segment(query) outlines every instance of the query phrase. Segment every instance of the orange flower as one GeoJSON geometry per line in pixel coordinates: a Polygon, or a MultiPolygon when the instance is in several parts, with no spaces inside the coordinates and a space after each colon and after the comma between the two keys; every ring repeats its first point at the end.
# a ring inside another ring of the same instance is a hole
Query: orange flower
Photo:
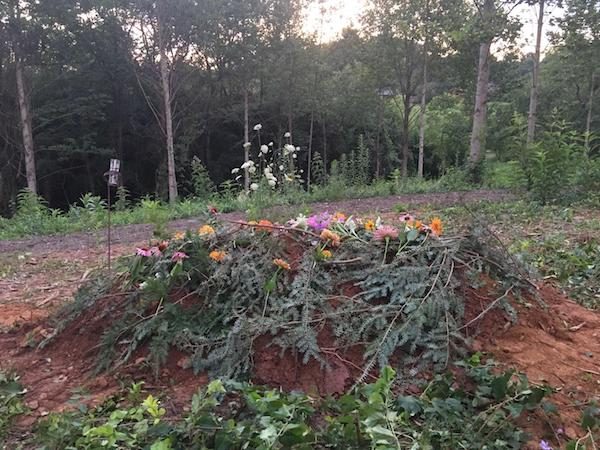
{"type": "Polygon", "coordinates": [[[371,232],[375,231],[376,225],[374,221],[370,219],[365,222],[364,227],[366,231],[371,232]]]}
{"type": "Polygon", "coordinates": [[[415,229],[419,230],[422,228],[423,224],[421,221],[417,220],[414,221],[408,224],[409,227],[415,229]]]}
{"type": "Polygon", "coordinates": [[[291,268],[290,264],[284,260],[282,259],[275,259],[274,258],[273,263],[281,269],[289,271],[291,268]]]}
{"type": "Polygon", "coordinates": [[[336,212],[332,217],[332,222],[335,223],[345,223],[347,219],[347,217],[344,213],[338,212],[336,212]]]}
{"type": "Polygon", "coordinates": [[[440,218],[436,217],[431,222],[430,227],[432,231],[436,236],[440,236],[443,232],[443,226],[442,222],[440,218]]]}
{"type": "Polygon", "coordinates": [[[206,237],[210,237],[214,235],[215,231],[213,227],[209,225],[204,225],[198,229],[198,234],[201,236],[206,237]]]}
{"type": "Polygon", "coordinates": [[[167,241],[163,241],[159,244],[158,245],[158,249],[162,252],[164,252],[167,248],[169,244],[169,242],[167,241]]]}
{"type": "Polygon", "coordinates": [[[341,239],[339,235],[327,229],[324,229],[321,233],[320,238],[325,241],[329,241],[332,246],[336,247],[340,245],[341,239]]]}
{"type": "Polygon", "coordinates": [[[271,233],[273,230],[273,224],[271,221],[267,220],[260,220],[256,226],[257,230],[263,231],[267,233],[271,233]]]}
{"type": "Polygon", "coordinates": [[[176,232],[173,237],[173,239],[178,240],[184,240],[186,236],[186,233],[184,232],[176,232]]]}
{"type": "Polygon", "coordinates": [[[225,258],[228,255],[223,251],[219,251],[215,250],[211,252],[210,251],[209,257],[213,260],[217,262],[222,262],[225,258]]]}

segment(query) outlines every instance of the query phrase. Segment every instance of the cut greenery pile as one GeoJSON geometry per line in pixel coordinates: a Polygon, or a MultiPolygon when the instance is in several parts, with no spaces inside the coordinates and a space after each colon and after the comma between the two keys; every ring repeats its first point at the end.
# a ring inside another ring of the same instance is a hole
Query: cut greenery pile
{"type": "Polygon", "coordinates": [[[274,347],[297,356],[304,364],[314,359],[326,370],[330,365],[318,337],[324,329],[332,336],[338,349],[360,348],[365,356],[356,382],[364,381],[371,370],[393,364],[397,371],[413,376],[425,369],[443,370],[465,350],[465,302],[456,289],[459,283],[480,283],[480,272],[486,272],[496,280],[499,300],[490,305],[512,311],[504,293],[522,288],[521,278],[500,248],[487,244],[474,232],[467,236],[443,236],[441,219],[435,218],[426,224],[407,214],[387,223],[378,218],[358,218],[325,213],[309,217],[300,216],[284,225],[273,224],[269,221],[222,223],[214,216],[196,231],[178,232],[171,240],[138,249],[122,273],[108,281],[100,280],[80,291],[75,302],[62,313],[55,335],[84,312],[92,309],[95,317],[109,317],[99,348],[98,369],[118,368],[143,351],[156,371],[166,362],[172,347],[189,355],[189,365],[196,372],[207,372],[212,376],[243,378],[252,375],[252,359],[257,338],[267,336],[274,347]],[[113,294],[108,302],[102,300],[110,290],[113,294]]]}

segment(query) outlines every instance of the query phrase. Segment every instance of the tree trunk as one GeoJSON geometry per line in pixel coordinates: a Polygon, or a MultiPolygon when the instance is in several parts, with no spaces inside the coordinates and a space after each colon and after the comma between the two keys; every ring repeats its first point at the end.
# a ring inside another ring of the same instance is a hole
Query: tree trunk
{"type": "Polygon", "coordinates": [[[402,177],[405,178],[408,176],[409,142],[410,122],[410,114],[411,110],[410,99],[410,95],[405,93],[404,98],[404,106],[402,140],[402,165],[401,169],[402,177]]]}
{"type": "Polygon", "coordinates": [[[590,138],[592,118],[593,104],[593,98],[595,90],[595,73],[592,73],[591,80],[590,94],[589,96],[587,116],[586,122],[585,143],[585,147],[589,152],[590,146],[590,138]]]}
{"type": "MultiPolygon", "coordinates": [[[[249,162],[249,153],[250,149],[249,145],[249,98],[247,86],[244,86],[244,150],[244,162],[249,162]]],[[[250,187],[250,176],[248,168],[244,168],[244,187],[247,192],[250,187]]]]}
{"type": "Polygon", "coordinates": [[[539,75],[540,65],[541,41],[543,29],[545,0],[539,0],[539,14],[537,26],[536,44],[533,65],[532,84],[530,96],[530,100],[528,122],[527,145],[531,145],[533,143],[535,136],[535,130],[537,119],[537,110],[539,90],[539,75]]]}
{"type": "Polygon", "coordinates": [[[164,111],[165,129],[167,152],[168,185],[169,197],[169,202],[173,203],[177,200],[178,194],[176,175],[174,149],[173,123],[171,95],[170,76],[166,52],[166,46],[161,14],[159,12],[158,17],[158,28],[160,59],[160,72],[164,105],[164,111]]]}
{"type": "Polygon", "coordinates": [[[18,43],[15,42],[14,50],[15,54],[15,73],[16,79],[18,100],[20,115],[24,154],[27,183],[28,190],[37,195],[38,191],[37,186],[37,181],[35,159],[32,123],[28,94],[25,87],[24,70],[18,43]]]}
{"type": "Polygon", "coordinates": [[[470,144],[469,163],[473,169],[481,160],[482,142],[484,138],[487,116],[487,106],[489,83],[489,62],[491,42],[488,41],[480,44],[479,60],[475,104],[470,144]]]}
{"type": "Polygon", "coordinates": [[[420,121],[419,128],[419,145],[418,168],[418,177],[423,178],[424,172],[424,155],[425,139],[426,117],[426,108],[427,86],[428,81],[427,66],[427,42],[425,42],[424,47],[423,83],[421,97],[420,121]]]}
{"type": "Polygon", "coordinates": [[[325,182],[328,178],[328,171],[327,167],[328,162],[327,149],[327,132],[325,118],[323,118],[322,128],[323,140],[323,155],[324,177],[325,182]]]}
{"type": "Polygon", "coordinates": [[[307,172],[307,189],[310,193],[311,183],[311,174],[312,170],[311,166],[312,162],[312,148],[313,144],[314,122],[314,109],[311,113],[310,125],[309,136],[308,153],[307,172]]]}
{"type": "Polygon", "coordinates": [[[376,148],[375,152],[376,162],[375,175],[376,179],[379,179],[381,172],[381,135],[383,130],[384,116],[384,112],[385,103],[384,96],[381,96],[380,99],[378,118],[378,129],[376,141],[376,148]]]}

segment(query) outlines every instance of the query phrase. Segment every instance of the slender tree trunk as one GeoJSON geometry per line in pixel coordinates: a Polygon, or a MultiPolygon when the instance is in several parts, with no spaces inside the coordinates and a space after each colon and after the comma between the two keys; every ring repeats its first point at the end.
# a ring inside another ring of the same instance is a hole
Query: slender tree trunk
{"type": "Polygon", "coordinates": [[[20,115],[26,173],[27,185],[29,191],[35,194],[38,194],[34,146],[30,105],[27,91],[25,87],[24,70],[18,43],[15,43],[15,74],[16,78],[18,102],[20,115]]]}
{"type": "Polygon", "coordinates": [[[410,95],[405,93],[404,98],[403,130],[402,145],[402,164],[401,169],[402,177],[405,178],[408,176],[409,142],[410,140],[409,136],[410,130],[410,114],[411,110],[410,99],[410,95]]]}
{"type": "Polygon", "coordinates": [[[161,14],[159,11],[158,18],[158,28],[160,59],[160,72],[164,105],[164,111],[165,129],[167,152],[168,187],[169,195],[169,202],[173,203],[177,200],[178,194],[176,175],[174,149],[173,123],[170,76],[166,52],[166,46],[161,14]]]}
{"type": "Polygon", "coordinates": [[[591,80],[590,94],[589,96],[587,116],[586,122],[585,143],[585,147],[589,152],[590,143],[589,145],[590,140],[591,126],[592,120],[593,102],[593,98],[595,91],[595,73],[592,73],[591,80]]]}
{"type": "Polygon", "coordinates": [[[480,44],[478,72],[476,91],[475,106],[473,116],[473,123],[470,144],[469,163],[473,168],[481,161],[482,155],[482,143],[484,136],[487,118],[487,105],[489,85],[489,62],[491,42],[485,42],[480,44]]]}
{"type": "Polygon", "coordinates": [[[327,147],[327,132],[325,119],[323,118],[322,128],[323,140],[323,160],[324,172],[324,176],[325,182],[328,178],[328,171],[327,167],[328,162],[327,147]]]}
{"type": "MultiPolygon", "coordinates": [[[[250,146],[249,145],[249,96],[247,87],[245,84],[244,89],[244,162],[248,162],[250,158],[249,157],[250,146]]],[[[244,169],[244,187],[247,192],[250,187],[250,176],[248,168],[244,169]]]]}
{"type": "Polygon", "coordinates": [[[426,108],[427,86],[428,81],[427,64],[427,42],[425,42],[424,47],[423,81],[421,97],[420,119],[419,130],[419,145],[418,168],[418,177],[423,178],[424,172],[424,155],[425,139],[426,117],[426,108]]]}
{"type": "Polygon", "coordinates": [[[376,162],[375,175],[376,179],[379,179],[381,172],[381,136],[383,128],[384,116],[384,111],[385,103],[384,96],[381,96],[380,99],[378,118],[378,130],[376,140],[376,147],[375,154],[376,162]]]}
{"type": "Polygon", "coordinates": [[[536,44],[533,65],[532,84],[530,98],[528,121],[527,144],[530,145],[533,143],[535,136],[535,131],[537,119],[537,110],[539,90],[539,77],[540,65],[541,45],[541,41],[543,29],[545,0],[539,0],[539,13],[537,27],[536,44]]]}
{"type": "Polygon", "coordinates": [[[310,193],[311,183],[311,178],[312,166],[311,168],[312,160],[313,134],[314,132],[314,111],[315,110],[311,111],[311,115],[309,135],[308,153],[307,174],[307,189],[310,193]]]}

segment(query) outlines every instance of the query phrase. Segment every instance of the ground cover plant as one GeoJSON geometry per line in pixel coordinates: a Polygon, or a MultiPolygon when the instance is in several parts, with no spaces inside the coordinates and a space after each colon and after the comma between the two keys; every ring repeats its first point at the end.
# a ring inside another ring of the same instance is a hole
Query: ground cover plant
{"type": "Polygon", "coordinates": [[[178,449],[191,448],[224,449],[243,448],[266,449],[290,448],[297,449],[321,449],[472,448],[504,449],[521,447],[527,437],[514,421],[541,407],[550,408],[543,400],[548,391],[545,387],[531,387],[523,376],[514,377],[512,372],[495,374],[491,363],[482,364],[477,356],[458,364],[457,368],[473,385],[472,389],[456,386],[457,377],[451,374],[440,375],[431,380],[421,395],[399,395],[394,389],[395,371],[387,366],[376,381],[362,385],[338,398],[319,399],[300,393],[288,393],[238,382],[215,380],[192,396],[190,411],[180,421],[169,418],[159,399],[143,393],[141,385],[134,385],[124,397],[117,396],[95,409],[52,415],[39,424],[33,441],[49,450],[72,448],[127,448],[178,449]]]}

